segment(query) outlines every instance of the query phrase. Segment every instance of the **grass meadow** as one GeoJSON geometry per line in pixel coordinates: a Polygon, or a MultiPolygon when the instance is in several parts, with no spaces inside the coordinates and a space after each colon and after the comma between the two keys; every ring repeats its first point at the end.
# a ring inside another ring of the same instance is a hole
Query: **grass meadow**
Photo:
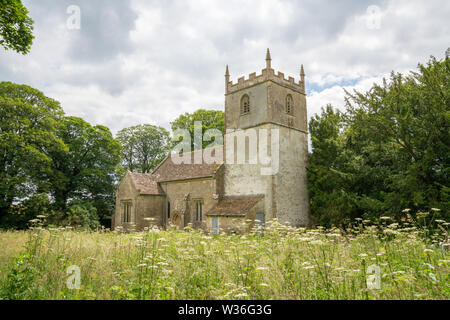
{"type": "Polygon", "coordinates": [[[221,234],[214,236],[188,228],[183,231],[150,229],[144,232],[127,234],[102,230],[95,232],[80,231],[69,228],[47,228],[38,220],[34,221],[35,226],[26,231],[0,231],[0,299],[374,299],[450,299],[450,255],[448,249],[448,222],[437,220],[435,233],[428,226],[420,223],[420,218],[395,223],[386,217],[375,222],[359,220],[347,230],[318,228],[314,229],[291,228],[274,221],[267,224],[263,235],[257,230],[243,235],[221,234]],[[79,289],[75,278],[78,269],[80,277],[79,289]]]}

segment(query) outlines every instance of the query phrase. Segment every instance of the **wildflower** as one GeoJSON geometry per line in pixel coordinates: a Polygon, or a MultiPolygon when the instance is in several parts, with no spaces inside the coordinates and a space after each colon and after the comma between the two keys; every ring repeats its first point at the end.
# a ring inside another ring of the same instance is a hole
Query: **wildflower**
{"type": "Polygon", "coordinates": [[[314,266],[313,265],[309,265],[302,268],[306,270],[313,269],[314,269],[314,266]]]}
{"type": "Polygon", "coordinates": [[[362,258],[364,258],[368,256],[368,255],[364,253],[358,255],[362,258]]]}
{"type": "Polygon", "coordinates": [[[402,211],[402,212],[407,213],[412,209],[407,208],[403,210],[402,211]]]}
{"type": "Polygon", "coordinates": [[[429,215],[429,212],[418,212],[417,215],[420,219],[421,218],[425,217],[429,215]]]}
{"type": "Polygon", "coordinates": [[[433,283],[436,283],[437,281],[436,276],[432,273],[430,271],[429,275],[433,283]]]}
{"type": "Polygon", "coordinates": [[[257,267],[256,270],[260,270],[260,271],[264,270],[268,270],[268,268],[266,267],[257,267]]]}
{"type": "Polygon", "coordinates": [[[440,209],[436,208],[431,208],[432,211],[442,211],[440,209]]]}
{"type": "Polygon", "coordinates": [[[447,221],[436,219],[438,220],[434,220],[438,223],[444,223],[447,221]]]}
{"type": "Polygon", "coordinates": [[[432,265],[428,263],[425,263],[423,264],[427,266],[431,269],[435,269],[436,268],[432,265]]]}
{"type": "Polygon", "coordinates": [[[145,263],[141,263],[143,264],[140,264],[136,267],[145,267],[148,265],[145,263]]]}
{"type": "Polygon", "coordinates": [[[379,220],[389,220],[392,218],[388,216],[383,216],[379,218],[381,219],[379,220]]]}
{"type": "Polygon", "coordinates": [[[424,249],[424,253],[433,253],[433,250],[429,249],[424,249]]]}
{"type": "Polygon", "coordinates": [[[390,235],[394,235],[399,234],[399,232],[391,229],[385,229],[384,228],[383,233],[390,235]]]}
{"type": "Polygon", "coordinates": [[[248,294],[244,293],[239,293],[241,294],[238,294],[234,297],[239,298],[244,297],[248,297],[248,294]]]}
{"type": "Polygon", "coordinates": [[[259,285],[263,287],[269,287],[269,285],[265,283],[260,283],[259,285]]]}
{"type": "Polygon", "coordinates": [[[395,271],[391,273],[393,274],[405,274],[405,271],[399,270],[400,271],[395,271]]]}
{"type": "Polygon", "coordinates": [[[38,215],[35,217],[40,218],[46,218],[46,216],[44,215],[38,215]]]}

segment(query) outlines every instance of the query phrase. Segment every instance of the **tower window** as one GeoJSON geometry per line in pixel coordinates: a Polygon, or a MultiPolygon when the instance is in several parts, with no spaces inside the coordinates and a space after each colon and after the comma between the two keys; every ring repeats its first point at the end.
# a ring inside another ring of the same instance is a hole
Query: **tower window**
{"type": "Polygon", "coordinates": [[[291,114],[292,116],[293,110],[293,100],[291,95],[289,93],[286,98],[286,112],[287,114],[291,114]]]}
{"type": "Polygon", "coordinates": [[[246,114],[250,112],[250,100],[248,95],[246,93],[241,99],[241,114],[246,114]]]}

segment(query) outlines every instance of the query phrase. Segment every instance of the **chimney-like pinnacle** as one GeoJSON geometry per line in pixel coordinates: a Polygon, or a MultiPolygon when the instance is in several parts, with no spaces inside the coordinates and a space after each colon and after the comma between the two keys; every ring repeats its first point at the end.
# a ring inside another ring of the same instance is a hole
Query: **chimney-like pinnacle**
{"type": "Polygon", "coordinates": [[[271,57],[270,53],[269,48],[267,48],[266,59],[266,68],[269,69],[271,68],[271,57]]]}
{"type": "Polygon", "coordinates": [[[230,78],[229,69],[227,64],[226,66],[225,81],[225,91],[227,94],[228,90],[228,86],[230,78]]]}
{"type": "Polygon", "coordinates": [[[304,82],[305,74],[303,64],[301,66],[300,73],[301,81],[304,82]]]}

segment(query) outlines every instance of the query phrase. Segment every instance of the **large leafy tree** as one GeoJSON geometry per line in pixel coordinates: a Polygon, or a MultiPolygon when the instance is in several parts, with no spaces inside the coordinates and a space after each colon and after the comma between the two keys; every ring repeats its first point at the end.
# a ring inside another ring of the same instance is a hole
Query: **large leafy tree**
{"type": "Polygon", "coordinates": [[[389,83],[385,81],[382,86],[376,85],[367,93],[348,94],[347,105],[350,127],[349,138],[352,142],[352,148],[364,156],[367,173],[365,188],[367,195],[382,201],[381,210],[393,214],[406,207],[422,211],[433,206],[448,211],[449,206],[450,134],[450,58],[441,62],[431,58],[427,65],[419,65],[419,70],[408,76],[392,73],[389,83]]]}
{"type": "Polygon", "coordinates": [[[50,192],[54,199],[55,208],[63,213],[69,203],[75,200],[87,200],[93,203],[97,210],[97,214],[101,217],[109,213],[114,203],[114,192],[117,179],[117,168],[120,162],[121,147],[119,142],[114,139],[108,128],[100,125],[92,126],[81,118],[73,117],[64,117],[60,123],[56,134],[66,145],[67,149],[51,153],[52,164],[50,192]]]}
{"type": "Polygon", "coordinates": [[[345,148],[346,143],[344,131],[346,130],[345,118],[343,113],[338,110],[334,109],[331,105],[327,105],[322,111],[321,115],[316,115],[309,121],[309,128],[313,153],[309,156],[308,177],[308,184],[311,200],[311,210],[316,223],[323,225],[330,225],[338,221],[342,221],[355,215],[355,205],[352,199],[354,196],[351,191],[353,189],[354,179],[351,168],[351,161],[356,161],[352,156],[352,151],[345,148]]]}
{"type": "Polygon", "coordinates": [[[148,124],[143,124],[122,129],[118,132],[117,137],[123,147],[122,156],[122,163],[124,168],[133,171],[137,171],[143,173],[151,172],[164,158],[166,156],[169,149],[169,132],[164,128],[148,124]]]}
{"type": "Polygon", "coordinates": [[[47,188],[51,171],[52,160],[50,156],[51,152],[66,152],[67,148],[56,133],[58,121],[62,118],[63,112],[58,102],[47,97],[41,92],[25,85],[18,85],[8,82],[0,82],[0,216],[5,216],[12,204],[34,193],[47,188]]]}
{"type": "Polygon", "coordinates": [[[19,53],[25,54],[29,52],[34,37],[32,32],[33,30],[33,20],[29,17],[27,8],[22,4],[21,0],[0,0],[0,45],[4,47],[6,50],[11,49],[19,53]]]}
{"type": "Polygon", "coordinates": [[[343,222],[347,218],[387,215],[400,215],[402,210],[408,208],[414,211],[427,210],[433,207],[441,209],[439,214],[448,217],[450,206],[449,172],[450,168],[449,148],[450,134],[450,58],[440,62],[433,58],[425,65],[419,65],[418,71],[406,76],[393,72],[389,81],[384,80],[382,85],[374,85],[367,93],[355,92],[346,94],[346,112],[341,114],[328,108],[310,121],[310,130],[313,147],[308,174],[312,205],[312,213],[318,223],[329,224],[343,222]]]}
{"type": "MultiPolygon", "coordinates": [[[[177,129],[184,129],[189,131],[191,139],[191,146],[192,150],[204,148],[212,143],[206,139],[202,142],[202,146],[198,146],[194,145],[194,125],[196,121],[200,121],[202,125],[202,138],[208,130],[211,129],[215,129],[219,130],[224,135],[224,126],[225,116],[223,111],[217,110],[208,110],[200,109],[192,113],[186,113],[180,116],[171,123],[171,128],[174,133],[177,129]]],[[[214,141],[214,138],[209,139],[214,141]]],[[[175,144],[178,141],[174,141],[175,144]]]]}

